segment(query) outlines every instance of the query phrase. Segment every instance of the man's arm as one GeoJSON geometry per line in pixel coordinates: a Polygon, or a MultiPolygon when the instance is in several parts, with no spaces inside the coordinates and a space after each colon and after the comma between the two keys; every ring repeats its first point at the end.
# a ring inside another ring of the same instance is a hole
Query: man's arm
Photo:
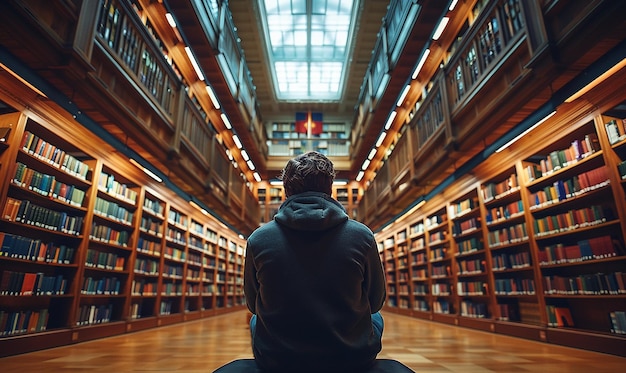
{"type": "Polygon", "coordinates": [[[258,290],[259,286],[257,282],[256,275],[256,268],[254,264],[254,259],[252,253],[248,245],[246,249],[246,259],[244,265],[244,293],[248,309],[254,314],[256,314],[255,308],[258,290]]]}
{"type": "Polygon", "coordinates": [[[377,312],[383,307],[386,297],[386,282],[384,270],[377,247],[376,242],[374,241],[367,253],[368,257],[369,269],[367,274],[369,286],[368,287],[368,297],[372,314],[373,313],[377,312]]]}

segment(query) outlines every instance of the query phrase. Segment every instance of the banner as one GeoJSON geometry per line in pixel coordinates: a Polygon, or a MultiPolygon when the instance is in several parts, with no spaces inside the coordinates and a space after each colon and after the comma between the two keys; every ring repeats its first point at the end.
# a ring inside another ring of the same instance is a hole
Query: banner
{"type": "Polygon", "coordinates": [[[322,113],[313,113],[297,112],[295,122],[295,131],[298,133],[309,133],[309,126],[310,128],[310,135],[320,135],[323,131],[323,117],[322,113]]]}

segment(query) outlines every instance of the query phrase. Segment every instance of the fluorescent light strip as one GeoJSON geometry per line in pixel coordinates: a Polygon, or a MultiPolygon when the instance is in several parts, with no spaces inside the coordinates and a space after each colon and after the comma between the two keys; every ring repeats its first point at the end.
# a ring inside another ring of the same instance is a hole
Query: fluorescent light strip
{"type": "Polygon", "coordinates": [[[348,184],[348,182],[344,180],[335,180],[334,182],[333,180],[333,185],[340,186],[344,186],[348,184]]]}
{"type": "Polygon", "coordinates": [[[588,84],[576,93],[565,100],[565,102],[569,103],[575,100],[589,91],[601,83],[623,67],[626,66],[626,58],[625,58],[608,70],[588,84]]]}
{"type": "Polygon", "coordinates": [[[434,34],[433,35],[432,39],[436,41],[437,40],[438,40],[444,31],[449,21],[449,17],[443,17],[439,23],[434,34]]]}
{"type": "Polygon", "coordinates": [[[262,181],[261,180],[261,178],[258,172],[254,172],[253,175],[254,179],[258,182],[262,181]]]}
{"type": "Polygon", "coordinates": [[[244,151],[242,148],[241,153],[242,157],[246,162],[250,160],[250,158],[248,154],[245,149],[244,151]]]}
{"type": "Polygon", "coordinates": [[[132,158],[130,158],[130,163],[131,163],[140,169],[149,176],[156,181],[160,183],[163,181],[160,177],[155,174],[155,173],[143,166],[138,162],[132,158]]]}
{"type": "Polygon", "coordinates": [[[366,170],[369,166],[371,162],[369,159],[366,159],[363,163],[361,167],[362,170],[366,170]]]}
{"type": "Polygon", "coordinates": [[[194,201],[190,200],[189,202],[193,207],[197,209],[203,214],[208,216],[210,214],[207,211],[196,203],[194,201]]]}
{"type": "Polygon", "coordinates": [[[395,112],[394,110],[390,115],[384,127],[385,131],[389,129],[391,126],[397,114],[396,110],[395,112]]]}
{"type": "Polygon", "coordinates": [[[225,113],[221,113],[221,115],[220,116],[226,128],[230,130],[231,128],[232,130],[232,126],[228,118],[225,113]]]}
{"type": "Polygon", "coordinates": [[[206,88],[206,90],[212,102],[215,109],[220,109],[221,107],[216,95],[211,86],[207,85],[206,88]]]}
{"type": "Polygon", "coordinates": [[[380,147],[386,136],[386,132],[382,132],[384,133],[381,133],[375,145],[376,147],[380,147]]]}
{"type": "Polygon", "coordinates": [[[453,0],[449,7],[448,11],[453,11],[455,8],[458,2],[458,0],[453,0]]]}
{"type": "Polygon", "coordinates": [[[235,144],[238,149],[242,149],[242,144],[240,140],[236,134],[235,133],[232,137],[233,140],[235,144]]]}
{"type": "Polygon", "coordinates": [[[377,152],[377,148],[372,148],[369,153],[367,158],[371,160],[372,159],[373,159],[377,152]]]}
{"type": "Polygon", "coordinates": [[[403,103],[411,87],[410,85],[407,85],[404,89],[402,93],[397,102],[396,106],[402,106],[403,103]]]}
{"type": "Polygon", "coordinates": [[[284,184],[283,183],[281,180],[272,180],[271,182],[270,180],[270,185],[276,186],[280,186],[284,184]]]}
{"type": "Polygon", "coordinates": [[[204,81],[205,78],[199,65],[193,54],[193,53],[189,47],[188,46],[184,48],[186,52],[198,77],[199,80],[204,81]]]}
{"type": "Polygon", "coordinates": [[[250,169],[250,170],[254,171],[256,167],[255,166],[253,162],[251,161],[253,160],[249,160],[246,162],[247,164],[250,169]]]}
{"type": "Polygon", "coordinates": [[[166,18],[169,24],[172,28],[176,28],[177,26],[176,22],[172,14],[168,12],[168,13],[165,14],[165,18],[166,18]]]}
{"type": "Polygon", "coordinates": [[[555,112],[557,111],[553,111],[541,120],[536,123],[532,126],[499,148],[495,151],[497,153],[502,151],[507,148],[514,143],[544,122],[557,113],[555,112]]]}
{"type": "Polygon", "coordinates": [[[364,176],[364,171],[359,171],[358,175],[357,173],[356,181],[359,182],[361,181],[364,176]]]}
{"type": "Polygon", "coordinates": [[[420,72],[428,57],[430,53],[430,49],[426,49],[412,75],[412,79],[416,79],[420,72]]]}

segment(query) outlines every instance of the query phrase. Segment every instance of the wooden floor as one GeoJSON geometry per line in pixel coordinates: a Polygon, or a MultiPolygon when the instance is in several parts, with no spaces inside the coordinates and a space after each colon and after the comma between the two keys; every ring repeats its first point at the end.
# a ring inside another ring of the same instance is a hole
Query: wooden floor
{"type": "MultiPolygon", "coordinates": [[[[233,313],[99,340],[0,359],[0,373],[72,372],[211,372],[221,365],[234,359],[252,357],[246,311],[239,311],[233,313]]],[[[583,373],[626,372],[626,358],[557,346],[436,323],[384,312],[385,328],[383,340],[383,349],[378,357],[397,359],[418,372],[579,372],[583,373]]]]}

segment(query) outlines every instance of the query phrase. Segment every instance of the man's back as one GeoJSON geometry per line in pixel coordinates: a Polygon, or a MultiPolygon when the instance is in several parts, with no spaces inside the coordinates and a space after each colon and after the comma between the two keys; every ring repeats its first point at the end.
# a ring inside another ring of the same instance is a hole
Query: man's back
{"type": "Polygon", "coordinates": [[[381,349],[380,336],[373,331],[371,315],[382,307],[385,296],[384,274],[372,232],[364,225],[349,219],[339,203],[326,194],[317,192],[306,192],[290,196],[281,207],[274,220],[255,231],[248,240],[245,275],[245,289],[248,306],[257,317],[253,338],[253,350],[258,363],[264,368],[289,371],[347,371],[369,365],[381,349]]]}

